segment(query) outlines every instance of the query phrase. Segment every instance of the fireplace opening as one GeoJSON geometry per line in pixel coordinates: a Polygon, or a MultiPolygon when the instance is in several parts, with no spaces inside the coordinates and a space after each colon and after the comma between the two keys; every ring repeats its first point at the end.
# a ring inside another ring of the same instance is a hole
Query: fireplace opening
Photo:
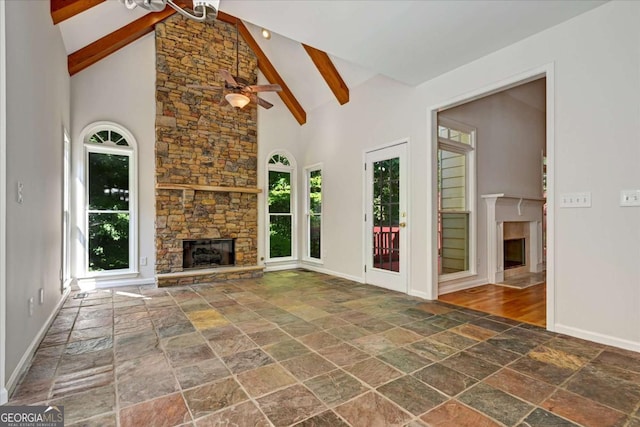
{"type": "Polygon", "coordinates": [[[183,269],[202,268],[209,268],[223,266],[231,266],[235,265],[235,239],[200,239],[196,240],[183,240],[183,269]]]}
{"type": "Polygon", "coordinates": [[[514,239],[504,240],[504,270],[523,266],[526,266],[525,238],[514,239]]]}

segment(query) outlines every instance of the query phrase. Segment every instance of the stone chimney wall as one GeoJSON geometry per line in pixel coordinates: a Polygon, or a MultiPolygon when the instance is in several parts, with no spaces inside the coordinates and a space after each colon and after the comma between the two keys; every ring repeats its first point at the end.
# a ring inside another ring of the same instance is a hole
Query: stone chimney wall
{"type": "MultiPolygon", "coordinates": [[[[251,104],[240,110],[217,105],[223,95],[224,82],[217,70],[226,69],[236,76],[236,27],[218,20],[209,24],[198,23],[176,14],[156,26],[156,186],[171,184],[257,188],[257,119],[256,106],[251,104]],[[192,85],[214,85],[218,90],[205,90],[188,87],[192,85]]],[[[156,188],[156,274],[182,272],[182,239],[236,238],[236,266],[257,266],[257,194],[239,192],[168,189],[156,188]]],[[[251,84],[257,81],[257,60],[240,35],[239,40],[239,75],[251,84]]]]}

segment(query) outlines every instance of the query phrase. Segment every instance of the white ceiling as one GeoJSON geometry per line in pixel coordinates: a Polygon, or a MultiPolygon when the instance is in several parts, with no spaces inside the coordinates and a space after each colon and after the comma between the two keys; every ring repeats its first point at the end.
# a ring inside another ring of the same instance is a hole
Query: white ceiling
{"type": "MultiPolygon", "coordinates": [[[[334,98],[317,70],[301,46],[301,42],[325,51],[329,54],[348,87],[354,87],[376,74],[382,74],[408,85],[417,85],[605,3],[599,0],[413,0],[348,0],[334,1],[300,0],[221,0],[220,9],[245,21],[259,44],[305,109],[310,110],[334,98]],[[271,30],[273,35],[269,41],[259,36],[261,27],[271,30]]],[[[69,54],[110,33],[145,14],[140,8],[129,10],[118,0],[109,0],[58,25],[69,54]]]]}

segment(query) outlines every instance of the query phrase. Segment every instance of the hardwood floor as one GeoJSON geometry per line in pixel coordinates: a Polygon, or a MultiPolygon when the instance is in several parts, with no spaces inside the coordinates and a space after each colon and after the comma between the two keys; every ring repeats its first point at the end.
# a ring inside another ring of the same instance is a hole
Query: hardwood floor
{"type": "Polygon", "coordinates": [[[517,289],[490,284],[439,296],[439,300],[452,304],[465,307],[484,312],[539,326],[546,327],[546,284],[542,283],[525,289],[517,289]]]}

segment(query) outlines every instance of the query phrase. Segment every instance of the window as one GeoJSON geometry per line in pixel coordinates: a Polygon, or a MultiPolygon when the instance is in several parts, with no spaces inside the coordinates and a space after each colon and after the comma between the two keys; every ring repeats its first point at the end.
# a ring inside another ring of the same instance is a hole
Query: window
{"type": "Polygon", "coordinates": [[[294,258],[295,248],[295,202],[294,198],[295,192],[295,164],[292,156],[288,154],[277,152],[269,158],[267,167],[268,181],[267,237],[268,259],[281,261],[294,258]]]}
{"type": "Polygon", "coordinates": [[[309,167],[306,170],[306,258],[312,260],[321,261],[322,257],[321,255],[322,205],[322,176],[321,165],[309,167]]]}
{"type": "Polygon", "coordinates": [[[70,285],[71,273],[71,258],[70,245],[71,241],[70,206],[70,187],[71,153],[71,143],[70,138],[66,130],[63,133],[63,207],[62,254],[62,285],[63,289],[70,285]]]}
{"type": "Polygon", "coordinates": [[[446,120],[440,120],[438,127],[438,231],[439,273],[442,279],[453,279],[462,276],[475,273],[475,228],[474,224],[475,198],[475,165],[474,148],[475,130],[465,125],[446,120]]]}
{"type": "Polygon", "coordinates": [[[86,251],[86,272],[91,275],[135,273],[137,269],[136,184],[136,171],[135,140],[129,132],[114,123],[98,123],[85,130],[83,139],[85,150],[86,215],[85,219],[86,251]]]}

